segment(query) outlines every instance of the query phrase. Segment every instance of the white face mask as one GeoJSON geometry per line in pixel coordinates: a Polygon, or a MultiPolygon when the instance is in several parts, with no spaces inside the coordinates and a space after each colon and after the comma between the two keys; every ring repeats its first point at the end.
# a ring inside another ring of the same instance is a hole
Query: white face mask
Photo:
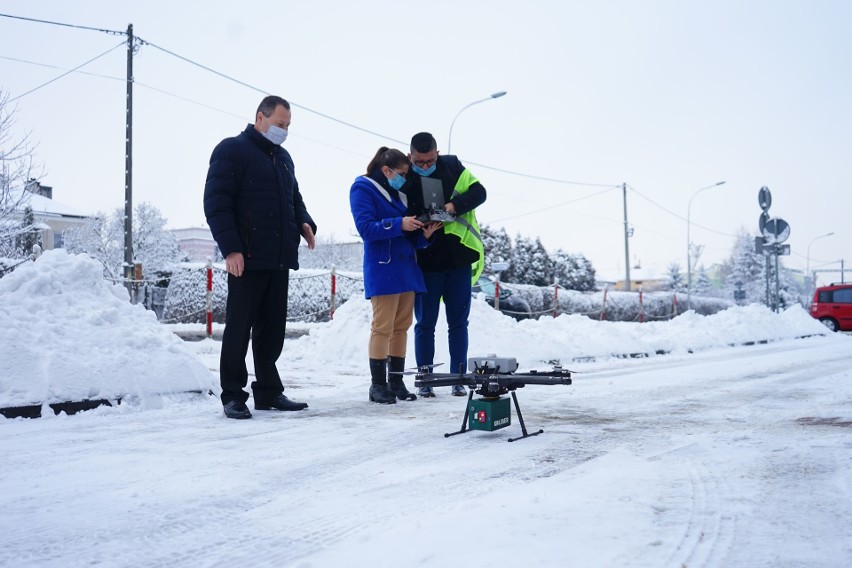
{"type": "Polygon", "coordinates": [[[288,134],[288,130],[279,127],[275,125],[270,125],[266,133],[262,133],[263,136],[275,145],[279,145],[283,143],[286,139],[288,134]]]}

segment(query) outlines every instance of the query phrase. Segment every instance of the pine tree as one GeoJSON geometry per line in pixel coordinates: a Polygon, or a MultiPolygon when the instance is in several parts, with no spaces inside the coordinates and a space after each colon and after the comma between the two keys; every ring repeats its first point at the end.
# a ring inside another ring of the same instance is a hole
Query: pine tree
{"type": "MultiPolygon", "coordinates": [[[[733,293],[739,283],[746,294],[745,303],[767,303],[767,271],[768,273],[768,293],[770,306],[775,302],[775,260],[773,256],[758,253],[755,249],[755,237],[746,233],[741,233],[738,237],[730,260],[722,267],[725,275],[726,297],[733,298],[733,293]]],[[[789,270],[783,266],[783,258],[778,258],[779,274],[779,293],[778,303],[781,310],[797,302],[802,289],[795,280],[789,270]]]]}
{"type": "Polygon", "coordinates": [[[564,289],[568,289],[580,291],[592,291],[596,289],[595,276],[595,272],[590,262],[582,254],[571,255],[560,249],[551,255],[551,270],[557,280],[560,287],[564,289]]]}
{"type": "Polygon", "coordinates": [[[33,253],[33,247],[37,245],[41,246],[41,233],[37,228],[33,210],[31,206],[27,205],[24,209],[24,213],[17,238],[16,248],[19,256],[25,257],[33,253]]]}
{"type": "Polygon", "coordinates": [[[687,284],[684,280],[683,276],[680,271],[680,265],[677,263],[671,263],[667,268],[668,289],[675,292],[686,292],[687,284]]]}
{"type": "Polygon", "coordinates": [[[485,267],[488,271],[494,262],[510,262],[512,258],[512,242],[504,228],[495,231],[488,226],[482,225],[480,232],[484,248],[485,259],[485,267]]]}
{"type": "Polygon", "coordinates": [[[713,286],[706,269],[702,264],[698,271],[693,284],[695,294],[701,296],[706,296],[711,294],[713,290],[713,286]]]}

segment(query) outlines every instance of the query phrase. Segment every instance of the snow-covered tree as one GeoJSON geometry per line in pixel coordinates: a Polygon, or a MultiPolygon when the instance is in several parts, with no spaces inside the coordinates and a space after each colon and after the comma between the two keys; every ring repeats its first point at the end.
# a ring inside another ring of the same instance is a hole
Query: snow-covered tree
{"type": "MultiPolygon", "coordinates": [[[[166,230],[167,221],[158,209],[149,203],[143,202],[136,206],[133,216],[133,230],[132,241],[134,260],[142,264],[143,278],[148,279],[153,279],[165,272],[170,272],[174,263],[178,261],[181,256],[177,242],[173,234],[166,230]]],[[[124,212],[122,211],[119,217],[123,223],[124,212]]]]}
{"type": "MultiPolygon", "coordinates": [[[[756,252],[755,241],[755,236],[742,232],[737,237],[731,258],[723,266],[723,271],[725,275],[726,297],[733,298],[733,292],[740,286],[745,292],[745,303],[767,303],[767,263],[768,261],[769,295],[769,304],[773,305],[775,296],[775,260],[773,256],[769,256],[756,252]]],[[[779,307],[783,309],[797,302],[800,293],[799,286],[788,269],[783,266],[783,258],[778,258],[779,274],[779,307]]]]}
{"type": "MultiPolygon", "coordinates": [[[[70,253],[85,253],[100,261],[104,266],[105,277],[119,279],[123,277],[124,250],[124,209],[117,209],[111,214],[98,213],[95,217],[88,219],[84,225],[67,230],[64,235],[64,248],[70,253]]],[[[181,256],[174,236],[165,229],[166,221],[157,208],[148,203],[144,202],[137,205],[134,211],[132,240],[134,260],[142,263],[143,279],[157,279],[165,272],[169,272],[173,264],[179,260],[181,256]]]]}
{"type": "Polygon", "coordinates": [[[713,285],[705,266],[702,264],[698,270],[693,280],[693,293],[700,296],[705,296],[713,294],[713,285]]]}
{"type": "Polygon", "coordinates": [[[25,257],[32,253],[34,245],[41,245],[41,234],[37,227],[32,207],[28,205],[24,209],[23,217],[19,227],[19,231],[17,237],[16,236],[18,256],[25,257]]]}
{"type": "Polygon", "coordinates": [[[544,286],[552,284],[552,263],[539,238],[533,239],[517,235],[513,249],[512,259],[509,274],[505,280],[516,283],[544,286]]]}
{"type": "Polygon", "coordinates": [[[726,296],[733,299],[733,292],[740,287],[745,293],[744,303],[765,303],[765,257],[755,251],[754,236],[742,231],[737,237],[730,259],[722,265],[725,278],[726,296]]]}
{"type": "Polygon", "coordinates": [[[485,225],[480,225],[480,232],[484,248],[485,264],[485,269],[489,270],[493,262],[510,262],[512,258],[512,243],[510,238],[503,227],[496,231],[485,225]]]}
{"type": "Polygon", "coordinates": [[[123,275],[122,265],[123,261],[123,221],[119,225],[113,215],[108,215],[99,211],[95,216],[88,218],[83,225],[70,228],[63,233],[63,247],[70,253],[84,253],[101,262],[104,268],[104,276],[111,279],[120,279],[123,275]]]}
{"type": "Polygon", "coordinates": [[[559,249],[550,256],[552,264],[551,270],[558,282],[561,288],[582,291],[592,291],[596,289],[595,276],[595,271],[590,262],[581,254],[571,254],[567,253],[561,249],[559,249]]]}
{"type": "Polygon", "coordinates": [[[30,141],[28,134],[18,135],[13,132],[15,109],[9,105],[7,93],[0,91],[0,255],[12,258],[30,255],[31,251],[21,254],[19,238],[21,231],[20,218],[31,194],[24,189],[28,180],[32,179],[34,166],[33,161],[34,146],[30,141]]]}
{"type": "Polygon", "coordinates": [[[686,292],[687,284],[680,270],[680,265],[677,263],[671,263],[667,269],[667,289],[677,292],[686,292]]]}

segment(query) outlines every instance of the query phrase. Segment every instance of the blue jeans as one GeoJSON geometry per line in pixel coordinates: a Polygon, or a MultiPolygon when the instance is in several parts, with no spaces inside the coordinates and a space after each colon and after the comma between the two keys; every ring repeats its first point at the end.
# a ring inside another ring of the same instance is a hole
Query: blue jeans
{"type": "Polygon", "coordinates": [[[445,310],[448,327],[448,341],[450,357],[450,367],[446,372],[466,372],[468,341],[468,321],[471,304],[471,266],[442,272],[423,272],[427,292],[416,295],[414,311],[416,320],[414,331],[416,365],[420,366],[433,364],[435,349],[435,330],[442,298],[445,305],[445,310]]]}

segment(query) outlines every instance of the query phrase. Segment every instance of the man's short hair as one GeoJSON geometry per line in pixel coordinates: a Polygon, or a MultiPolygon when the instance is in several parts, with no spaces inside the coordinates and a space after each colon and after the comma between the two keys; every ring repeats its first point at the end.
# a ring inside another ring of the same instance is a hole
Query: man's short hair
{"type": "Polygon", "coordinates": [[[419,153],[427,153],[437,149],[437,142],[431,133],[427,132],[421,132],[416,134],[412,137],[410,145],[411,151],[419,153]]]}
{"type": "Polygon", "coordinates": [[[285,107],[284,108],[290,111],[290,104],[286,100],[279,96],[269,95],[264,98],[259,105],[256,112],[261,112],[266,117],[271,116],[275,110],[276,107],[280,105],[285,107]]]}

